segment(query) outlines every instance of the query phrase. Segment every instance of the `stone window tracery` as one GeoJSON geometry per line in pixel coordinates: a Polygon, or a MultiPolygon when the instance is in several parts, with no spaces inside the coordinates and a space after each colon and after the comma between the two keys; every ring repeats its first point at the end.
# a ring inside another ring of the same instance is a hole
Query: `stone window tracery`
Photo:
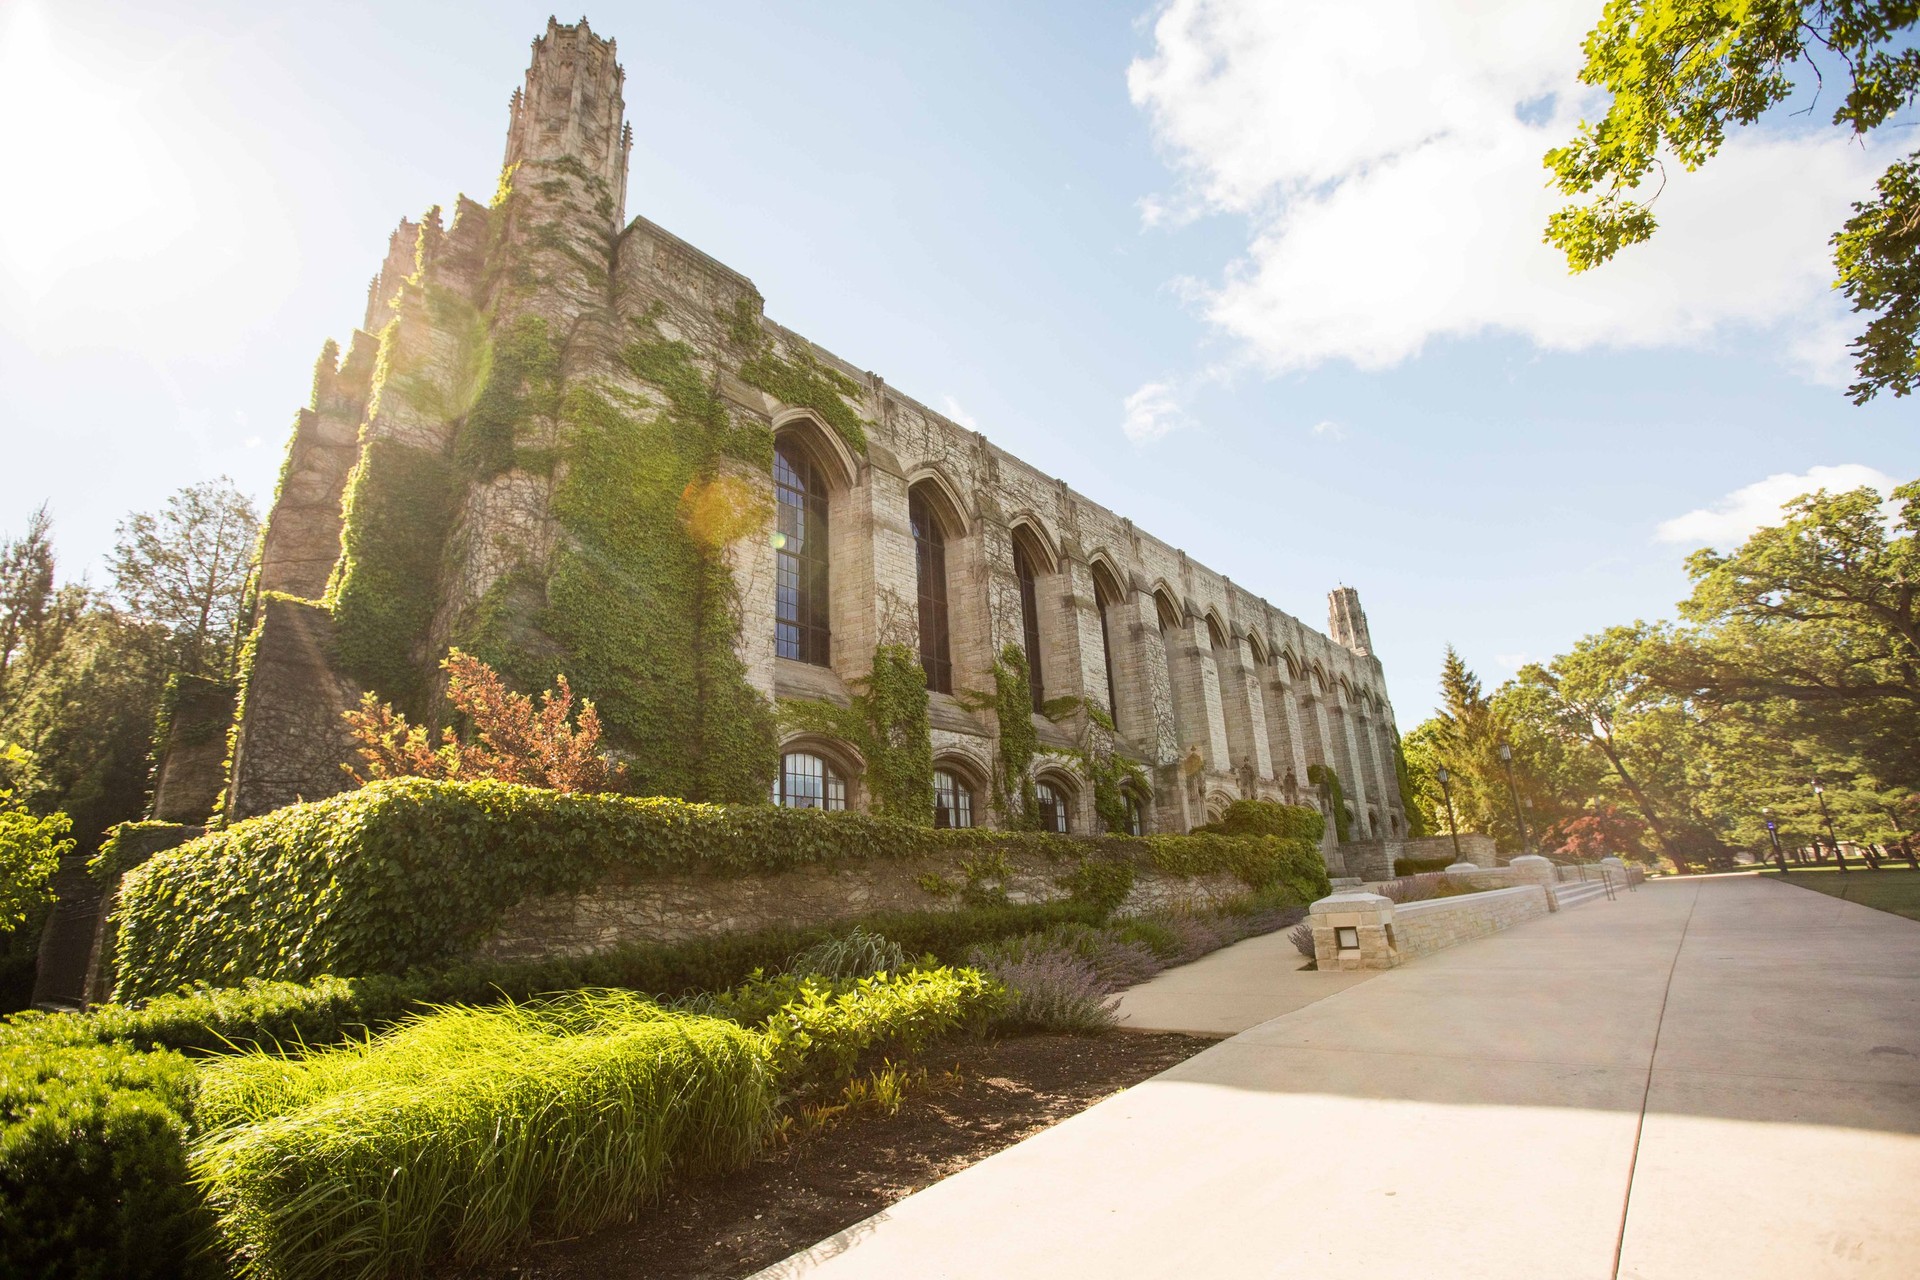
{"type": "Polygon", "coordinates": [[[822,757],[811,752],[797,751],[783,754],[780,770],[773,784],[771,798],[776,805],[792,808],[815,808],[831,811],[844,811],[847,806],[847,791],[845,779],[822,757]]]}
{"type": "Polygon", "coordinates": [[[972,789],[952,770],[940,769],[934,773],[935,823],[936,828],[969,828],[974,825],[972,789]]]}
{"type": "Polygon", "coordinates": [[[1138,795],[1128,790],[1123,796],[1125,805],[1125,834],[1136,837],[1144,835],[1144,808],[1138,795]]]}
{"type": "Polygon", "coordinates": [[[953,687],[944,531],[924,490],[917,487],[909,493],[909,518],[916,551],[920,659],[930,690],[951,693],[953,687]]]}
{"type": "Polygon", "coordinates": [[[828,506],[827,486],[819,468],[791,441],[775,444],[774,483],[777,511],[775,538],[776,556],[776,651],[778,656],[823,666],[830,662],[828,506]]]}

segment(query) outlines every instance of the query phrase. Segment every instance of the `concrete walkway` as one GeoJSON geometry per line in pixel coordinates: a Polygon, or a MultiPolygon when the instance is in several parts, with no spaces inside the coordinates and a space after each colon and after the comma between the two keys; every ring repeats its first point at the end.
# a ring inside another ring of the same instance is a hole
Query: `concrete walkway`
{"type": "Polygon", "coordinates": [[[1248,939],[1161,974],[1123,994],[1118,1008],[1121,1028],[1136,1031],[1177,1032],[1199,1036],[1227,1037],[1301,1008],[1378,975],[1371,971],[1321,972],[1300,970],[1306,960],[1283,931],[1248,939]]]}
{"type": "Polygon", "coordinates": [[[1420,960],[1273,1019],[921,1192],[762,1274],[783,1277],[1273,1277],[1778,1278],[1920,1276],[1920,1217],[1910,1206],[1920,1182],[1920,924],[1784,884],[1739,877],[1659,882],[1420,960]]]}

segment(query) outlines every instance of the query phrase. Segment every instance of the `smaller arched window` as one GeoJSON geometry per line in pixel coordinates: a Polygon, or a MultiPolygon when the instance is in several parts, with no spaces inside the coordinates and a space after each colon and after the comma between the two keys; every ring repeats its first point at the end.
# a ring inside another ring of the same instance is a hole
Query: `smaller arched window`
{"type": "Polygon", "coordinates": [[[1209,614],[1206,621],[1210,647],[1216,651],[1223,651],[1228,647],[1226,638],[1217,620],[1209,614]]]}
{"type": "Polygon", "coordinates": [[[939,769],[934,775],[935,827],[940,828],[969,828],[973,826],[973,798],[971,789],[962,778],[951,770],[939,769]]]}
{"type": "Polygon", "coordinates": [[[1123,794],[1125,809],[1125,834],[1136,837],[1144,835],[1144,807],[1138,795],[1129,791],[1123,794]]]}
{"type": "Polygon", "coordinates": [[[833,766],[822,757],[810,752],[796,751],[783,754],[780,770],[773,785],[771,800],[778,805],[791,808],[815,808],[831,811],[844,811],[847,806],[847,790],[845,780],[833,766]]]}
{"type": "Polygon", "coordinates": [[[1035,792],[1038,814],[1042,830],[1065,835],[1070,829],[1068,805],[1062,792],[1051,783],[1042,781],[1036,785],[1035,792]]]}

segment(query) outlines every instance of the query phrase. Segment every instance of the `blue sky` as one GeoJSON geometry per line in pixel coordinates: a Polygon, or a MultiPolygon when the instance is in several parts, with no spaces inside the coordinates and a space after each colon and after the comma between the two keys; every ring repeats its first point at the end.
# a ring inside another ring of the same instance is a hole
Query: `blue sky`
{"type": "MultiPolygon", "coordinates": [[[[1443,645],[1453,642],[1490,683],[1608,623],[1671,614],[1692,545],[1737,534],[1799,482],[1920,474],[1912,400],[1852,408],[1837,389],[1847,319],[1825,287],[1824,240],[1884,161],[1785,113],[1699,175],[1678,175],[1662,199],[1663,235],[1631,260],[1572,282],[1539,244],[1541,153],[1579,118],[1578,41],[1599,4],[1178,0],[1163,9],[1092,4],[601,5],[587,16],[619,43],[635,137],[628,205],[756,280],[772,316],[957,418],[1319,627],[1336,583],[1359,587],[1404,729],[1431,707],[1443,645]]],[[[96,564],[124,513],[222,472],[264,500],[322,340],[349,334],[398,218],[494,189],[511,92],[550,10],[516,4],[8,3],[0,6],[0,120],[15,186],[0,206],[0,531],[49,500],[67,569],[96,564]]]]}

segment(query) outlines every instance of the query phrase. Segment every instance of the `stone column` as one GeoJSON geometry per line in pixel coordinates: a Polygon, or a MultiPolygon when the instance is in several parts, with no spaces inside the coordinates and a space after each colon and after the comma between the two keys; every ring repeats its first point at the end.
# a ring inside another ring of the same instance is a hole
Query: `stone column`
{"type": "Polygon", "coordinates": [[[1219,674],[1230,767],[1238,772],[1244,763],[1251,762],[1257,778],[1272,778],[1273,768],[1257,674],[1250,661],[1246,638],[1229,637],[1228,647],[1213,654],[1219,674]]]}

